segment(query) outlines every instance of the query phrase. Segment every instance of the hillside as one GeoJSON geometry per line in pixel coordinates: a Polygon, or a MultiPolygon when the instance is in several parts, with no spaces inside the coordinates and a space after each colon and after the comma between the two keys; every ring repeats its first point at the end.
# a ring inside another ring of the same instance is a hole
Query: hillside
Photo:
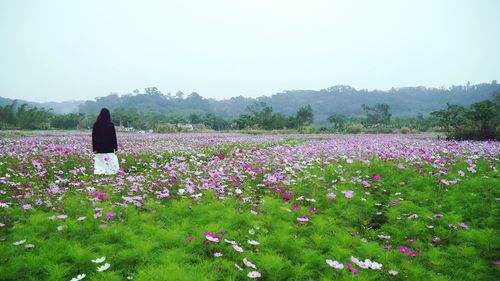
{"type": "MultiPolygon", "coordinates": [[[[191,113],[215,113],[228,119],[234,118],[241,114],[247,113],[246,108],[257,101],[262,101],[272,106],[274,111],[288,115],[293,115],[299,107],[310,104],[314,111],[316,123],[324,123],[329,115],[336,113],[352,116],[364,114],[361,107],[362,104],[372,105],[378,103],[387,103],[393,116],[415,116],[419,113],[426,115],[431,112],[445,107],[447,103],[457,104],[467,106],[475,102],[492,98],[495,93],[500,93],[500,86],[495,80],[490,83],[485,83],[474,85],[463,85],[446,88],[408,87],[393,88],[389,91],[358,89],[348,86],[335,86],[320,90],[292,90],[256,98],[250,98],[239,96],[223,100],[219,100],[203,97],[197,93],[192,93],[186,96],[182,92],[178,92],[174,95],[164,94],[158,89],[154,87],[147,88],[142,92],[136,90],[132,93],[121,95],[113,94],[103,97],[98,97],[91,101],[79,101],[43,103],[25,102],[32,106],[51,108],[57,113],[77,112],[88,113],[97,113],[103,106],[112,110],[118,108],[133,108],[142,112],[153,112],[165,114],[176,114],[187,115],[191,113]]],[[[9,104],[13,100],[0,97],[0,105],[9,104]]],[[[22,104],[24,100],[17,103],[22,104]]]]}

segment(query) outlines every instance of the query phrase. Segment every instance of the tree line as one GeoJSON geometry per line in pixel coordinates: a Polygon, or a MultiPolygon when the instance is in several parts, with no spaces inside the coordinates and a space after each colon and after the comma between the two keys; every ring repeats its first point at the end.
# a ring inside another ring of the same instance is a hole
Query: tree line
{"type": "MultiPolygon", "coordinates": [[[[192,124],[196,130],[208,129],[217,131],[228,130],[281,130],[286,129],[304,131],[313,133],[324,132],[349,133],[391,133],[398,129],[401,133],[422,132],[432,130],[445,132],[448,138],[481,140],[486,139],[499,139],[500,123],[500,91],[493,100],[486,100],[474,103],[468,107],[448,103],[445,108],[431,113],[427,118],[421,114],[409,118],[393,117],[388,104],[382,103],[371,105],[362,104],[361,108],[364,112],[365,116],[348,116],[338,113],[330,114],[327,119],[330,125],[324,126],[312,125],[314,121],[314,112],[311,105],[302,106],[292,115],[287,116],[281,113],[275,112],[271,106],[264,102],[256,102],[246,107],[247,113],[240,115],[236,118],[228,119],[214,113],[164,114],[156,112],[142,112],[134,108],[127,108],[119,107],[112,110],[112,118],[116,126],[138,130],[151,130],[157,132],[176,132],[184,129],[178,124],[192,124]]],[[[50,129],[89,129],[96,118],[97,114],[76,113],[58,114],[44,108],[30,107],[25,104],[19,105],[15,102],[8,105],[0,106],[0,129],[7,129],[45,130],[50,129]]]]}
{"type": "Polygon", "coordinates": [[[222,100],[206,98],[195,92],[189,94],[179,91],[175,93],[164,93],[156,87],[151,87],[123,94],[113,93],[107,96],[99,97],[92,101],[86,101],[79,106],[78,112],[89,113],[98,113],[103,106],[111,110],[118,108],[135,108],[142,113],[153,112],[164,114],[174,114],[186,116],[192,113],[201,114],[214,113],[228,120],[233,120],[241,115],[248,114],[247,108],[257,103],[263,102],[273,109],[273,113],[280,113],[286,116],[292,116],[296,114],[297,109],[305,105],[310,105],[315,115],[315,123],[321,125],[328,125],[328,118],[333,112],[348,116],[363,116],[365,112],[361,105],[387,104],[391,109],[391,115],[402,117],[415,117],[419,112],[426,116],[431,112],[444,108],[447,102],[469,107],[472,103],[491,98],[493,93],[500,90],[500,86],[495,79],[490,83],[483,83],[475,85],[470,84],[454,86],[447,88],[406,87],[394,88],[386,91],[376,90],[356,89],[352,87],[339,85],[320,90],[299,90],[285,91],[270,96],[251,98],[240,96],[222,100]]]}

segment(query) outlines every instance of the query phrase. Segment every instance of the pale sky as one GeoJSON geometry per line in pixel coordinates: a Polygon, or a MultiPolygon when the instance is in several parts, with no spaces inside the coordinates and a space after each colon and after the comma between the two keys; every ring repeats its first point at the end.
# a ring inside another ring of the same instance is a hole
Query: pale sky
{"type": "Polygon", "coordinates": [[[303,89],[317,90],[338,84],[369,89],[385,89],[404,86],[425,86],[436,87],[457,84],[489,82],[500,77],[500,0],[413,0],[371,1],[295,0],[182,0],[176,1],[78,0],[0,0],[0,96],[35,101],[87,100],[114,92],[123,94],[155,85],[164,93],[182,91],[187,94],[196,91],[202,96],[220,99],[241,95],[251,97],[270,95],[284,90],[303,89]]]}

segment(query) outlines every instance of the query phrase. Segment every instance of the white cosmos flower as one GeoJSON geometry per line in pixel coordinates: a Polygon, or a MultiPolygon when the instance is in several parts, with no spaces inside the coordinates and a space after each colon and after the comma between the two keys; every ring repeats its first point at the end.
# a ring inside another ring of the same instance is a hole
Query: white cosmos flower
{"type": "Polygon", "coordinates": [[[72,281],[79,281],[86,277],[86,274],[80,274],[75,277],[70,280],[72,281]]]}
{"type": "Polygon", "coordinates": [[[241,271],[243,271],[243,270],[238,264],[234,264],[237,269],[241,271]]]}
{"type": "Polygon", "coordinates": [[[97,263],[101,263],[105,261],[106,257],[104,255],[103,257],[95,259],[96,260],[91,260],[92,262],[97,263]]]}
{"type": "Polygon", "coordinates": [[[102,272],[108,269],[109,269],[110,265],[109,263],[105,263],[104,265],[97,268],[97,269],[98,272],[102,272]]]}
{"type": "Polygon", "coordinates": [[[333,260],[327,259],[326,262],[328,265],[336,269],[343,269],[344,267],[344,265],[338,262],[333,260]]]}
{"type": "Polygon", "coordinates": [[[255,271],[252,271],[250,272],[246,275],[250,278],[257,278],[261,277],[261,274],[259,272],[255,271]]]}
{"type": "Polygon", "coordinates": [[[241,253],[242,252],[244,252],[243,248],[235,244],[232,245],[232,246],[234,250],[241,253]]]}
{"type": "Polygon", "coordinates": [[[224,239],[225,242],[231,244],[236,245],[234,244],[238,244],[234,241],[232,241],[230,240],[224,239]]]}
{"type": "Polygon", "coordinates": [[[214,257],[219,257],[223,256],[223,254],[219,252],[215,252],[217,253],[214,253],[214,257]]]}
{"type": "Polygon", "coordinates": [[[374,261],[371,265],[370,268],[374,270],[380,270],[382,268],[383,264],[378,263],[374,261]]]}
{"type": "Polygon", "coordinates": [[[253,245],[259,245],[260,243],[254,240],[248,240],[248,244],[253,245]]]}
{"type": "Polygon", "coordinates": [[[21,241],[14,242],[13,245],[21,245],[25,243],[27,241],[25,240],[19,240],[21,241]]]}
{"type": "Polygon", "coordinates": [[[219,242],[219,238],[210,236],[206,236],[206,239],[212,242],[217,242],[215,243],[219,242]]]}
{"type": "Polygon", "coordinates": [[[256,269],[256,266],[245,258],[244,257],[243,262],[247,267],[248,267],[256,269]]]}
{"type": "Polygon", "coordinates": [[[388,271],[389,275],[395,276],[399,273],[398,272],[394,270],[390,270],[388,271]]]}

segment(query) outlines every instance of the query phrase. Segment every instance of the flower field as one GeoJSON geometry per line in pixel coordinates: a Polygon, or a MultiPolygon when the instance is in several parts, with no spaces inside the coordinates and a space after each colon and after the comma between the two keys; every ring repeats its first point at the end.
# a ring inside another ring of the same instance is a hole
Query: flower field
{"type": "Polygon", "coordinates": [[[94,176],[92,170],[91,136],[86,133],[34,133],[25,137],[8,136],[0,138],[0,280],[359,280],[496,280],[500,274],[500,186],[498,177],[500,142],[455,142],[415,136],[377,135],[264,135],[253,136],[234,134],[118,134],[120,172],[113,176],[94,176]]]}

